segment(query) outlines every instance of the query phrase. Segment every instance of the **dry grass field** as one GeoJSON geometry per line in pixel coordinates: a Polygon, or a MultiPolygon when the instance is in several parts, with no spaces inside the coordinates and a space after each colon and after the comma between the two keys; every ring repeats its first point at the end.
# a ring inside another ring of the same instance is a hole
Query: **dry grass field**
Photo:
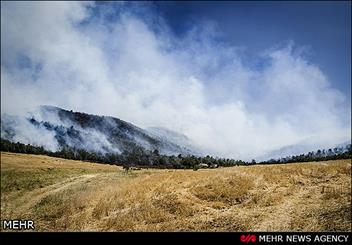
{"type": "Polygon", "coordinates": [[[295,164],[258,166],[192,170],[165,170],[147,169],[125,172],[121,167],[67,160],[52,157],[9,153],[1,152],[1,219],[34,219],[36,230],[45,231],[257,231],[351,231],[351,160],[344,160],[295,164]]]}

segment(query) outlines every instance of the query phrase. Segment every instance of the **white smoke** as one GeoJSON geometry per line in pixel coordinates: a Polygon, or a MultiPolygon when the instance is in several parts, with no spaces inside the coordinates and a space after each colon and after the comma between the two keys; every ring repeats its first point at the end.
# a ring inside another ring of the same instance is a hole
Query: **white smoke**
{"type": "Polygon", "coordinates": [[[59,146],[57,141],[55,138],[55,133],[51,131],[46,130],[42,125],[38,126],[35,126],[29,122],[29,120],[23,117],[3,115],[1,122],[1,137],[7,139],[11,139],[11,141],[16,142],[38,146],[43,146],[47,150],[51,151],[55,151],[59,150],[59,146]],[[8,125],[10,125],[12,129],[14,134],[8,133],[4,130],[9,128],[8,125]]]}
{"type": "Polygon", "coordinates": [[[216,41],[217,31],[214,26],[206,23],[197,24],[182,38],[174,36],[158,15],[152,21],[135,14],[121,4],[116,18],[107,21],[105,17],[110,10],[106,8],[99,16],[94,14],[94,4],[85,2],[1,2],[1,110],[9,114],[23,114],[30,108],[43,104],[49,104],[73,110],[102,115],[111,115],[145,128],[154,126],[168,128],[186,135],[203,151],[222,156],[247,159],[256,157],[285,146],[297,144],[308,139],[326,145],[350,140],[351,131],[351,111],[342,93],[332,88],[326,75],[299,52],[292,43],[273,49],[266,50],[256,58],[264,63],[262,68],[253,68],[244,64],[245,55],[241,49],[216,41]]]}
{"type": "Polygon", "coordinates": [[[46,150],[55,151],[62,150],[57,137],[59,134],[66,144],[72,148],[83,149],[90,152],[109,153],[122,153],[118,146],[110,142],[105,134],[93,128],[83,128],[78,124],[66,118],[62,120],[59,117],[56,110],[41,107],[29,112],[26,117],[20,116],[16,116],[2,115],[1,126],[1,137],[8,140],[38,146],[43,146],[46,150]],[[79,136],[77,137],[71,137],[67,132],[71,130],[77,132],[79,136]],[[48,124],[50,128],[46,127],[44,123],[48,124]]]}

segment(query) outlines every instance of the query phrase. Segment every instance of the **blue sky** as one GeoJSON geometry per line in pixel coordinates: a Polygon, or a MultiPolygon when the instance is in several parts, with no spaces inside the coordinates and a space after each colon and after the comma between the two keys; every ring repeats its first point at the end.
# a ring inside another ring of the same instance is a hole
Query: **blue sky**
{"type": "Polygon", "coordinates": [[[156,8],[177,35],[183,35],[191,25],[192,21],[196,21],[200,19],[214,21],[221,32],[223,41],[230,43],[235,46],[245,46],[249,55],[254,55],[263,50],[288,40],[293,40],[296,44],[307,48],[309,61],[318,65],[327,76],[334,86],[344,92],[351,99],[351,3],[347,1],[271,1],[198,2],[171,2],[155,2],[156,8]]]}
{"type": "Polygon", "coordinates": [[[1,112],[12,114],[26,114],[38,105],[47,104],[89,113],[114,116],[143,127],[164,127],[184,134],[198,147],[209,154],[245,159],[261,156],[283,147],[304,144],[306,151],[329,147],[350,140],[351,130],[351,62],[350,3],[344,2],[190,2],[116,2],[104,3],[63,2],[1,2],[1,112]]]}

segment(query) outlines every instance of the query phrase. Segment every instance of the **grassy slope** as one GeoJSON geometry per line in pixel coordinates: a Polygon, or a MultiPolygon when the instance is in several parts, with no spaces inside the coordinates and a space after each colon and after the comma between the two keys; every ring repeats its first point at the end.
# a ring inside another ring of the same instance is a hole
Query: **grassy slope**
{"type": "Polygon", "coordinates": [[[34,219],[37,230],[57,230],[166,231],[239,231],[243,230],[264,231],[276,231],[280,230],[291,231],[351,231],[351,160],[343,160],[322,162],[279,165],[223,168],[219,169],[185,170],[142,170],[125,173],[120,167],[40,156],[9,153],[1,152],[1,219],[28,218],[34,219]]]}

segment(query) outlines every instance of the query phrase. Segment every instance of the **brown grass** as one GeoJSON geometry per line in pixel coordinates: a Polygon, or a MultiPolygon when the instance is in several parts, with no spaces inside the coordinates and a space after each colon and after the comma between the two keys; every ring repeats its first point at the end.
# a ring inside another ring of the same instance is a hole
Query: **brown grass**
{"type": "Polygon", "coordinates": [[[39,156],[8,153],[1,153],[1,211],[2,219],[28,218],[35,220],[36,230],[49,231],[245,231],[351,231],[351,160],[346,160],[278,165],[222,168],[217,169],[185,170],[140,170],[127,173],[119,167],[39,156]]]}

